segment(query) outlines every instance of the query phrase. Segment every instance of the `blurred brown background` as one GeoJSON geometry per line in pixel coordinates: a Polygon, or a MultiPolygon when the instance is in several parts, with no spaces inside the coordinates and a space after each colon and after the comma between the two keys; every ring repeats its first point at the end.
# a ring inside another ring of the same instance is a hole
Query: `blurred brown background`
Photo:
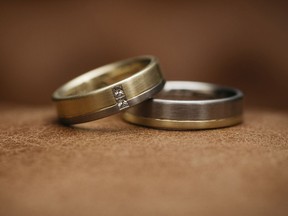
{"type": "Polygon", "coordinates": [[[226,1],[112,1],[1,1],[0,6],[0,100],[7,102],[43,104],[50,103],[50,95],[55,89],[68,80],[89,70],[110,62],[137,55],[152,54],[159,57],[163,71],[167,79],[204,81],[233,86],[240,88],[246,93],[246,103],[251,106],[258,106],[269,108],[286,109],[288,105],[288,72],[288,15],[287,5],[280,1],[226,1]]]}

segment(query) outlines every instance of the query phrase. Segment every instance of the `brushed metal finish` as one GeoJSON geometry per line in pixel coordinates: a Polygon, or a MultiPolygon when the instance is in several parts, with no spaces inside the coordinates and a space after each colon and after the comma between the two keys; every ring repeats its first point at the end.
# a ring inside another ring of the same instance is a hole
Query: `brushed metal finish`
{"type": "Polygon", "coordinates": [[[168,81],[162,91],[153,97],[153,99],[146,101],[126,111],[123,117],[126,121],[137,124],[160,128],[170,129],[200,129],[222,127],[233,125],[241,122],[243,109],[242,105],[243,101],[243,95],[241,91],[237,89],[211,84],[199,82],[179,81],[168,81]]]}
{"type": "Polygon", "coordinates": [[[65,124],[76,124],[94,120],[118,113],[122,110],[126,109],[152,97],[156,93],[162,89],[165,83],[160,70],[157,59],[152,56],[142,56],[120,61],[101,67],[86,73],[70,81],[55,91],[51,97],[56,104],[59,120],[65,124]],[[120,108],[119,101],[115,96],[113,92],[119,85],[125,93],[125,102],[126,106],[120,108]]]}

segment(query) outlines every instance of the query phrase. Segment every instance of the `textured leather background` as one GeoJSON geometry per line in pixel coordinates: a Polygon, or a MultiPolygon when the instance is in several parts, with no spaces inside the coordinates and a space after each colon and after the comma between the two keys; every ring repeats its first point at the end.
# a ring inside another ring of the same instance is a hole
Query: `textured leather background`
{"type": "Polygon", "coordinates": [[[75,216],[84,215],[150,215],[164,216],[171,215],[246,215],[287,215],[288,187],[288,112],[246,109],[245,124],[225,129],[181,132],[157,130],[134,126],[126,123],[116,116],[71,128],[55,124],[55,110],[51,107],[31,107],[0,104],[1,117],[0,126],[0,215],[6,216],[59,215],[75,216]]]}

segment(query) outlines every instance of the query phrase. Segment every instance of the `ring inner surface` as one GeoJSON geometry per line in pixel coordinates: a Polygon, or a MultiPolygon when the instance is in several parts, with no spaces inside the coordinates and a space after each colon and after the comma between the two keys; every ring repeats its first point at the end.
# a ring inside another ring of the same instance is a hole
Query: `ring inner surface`
{"type": "Polygon", "coordinates": [[[236,94],[234,91],[230,91],[226,89],[204,90],[181,89],[180,89],[171,89],[167,90],[163,90],[155,96],[154,97],[155,99],[174,100],[207,100],[220,99],[230,97],[235,95],[236,94]]]}
{"type": "MultiPolygon", "coordinates": [[[[62,92],[63,96],[76,96],[86,94],[93,91],[110,85],[116,83],[133,75],[147,67],[151,61],[152,60],[146,59],[142,59],[144,60],[139,60],[136,62],[129,62],[127,63],[106,71],[97,75],[95,72],[95,76],[89,80],[85,79],[83,75],[83,81],[79,80],[79,84],[70,88],[71,89],[66,89],[65,92],[62,92]]],[[[82,77],[77,78],[82,80],[82,77]]]]}

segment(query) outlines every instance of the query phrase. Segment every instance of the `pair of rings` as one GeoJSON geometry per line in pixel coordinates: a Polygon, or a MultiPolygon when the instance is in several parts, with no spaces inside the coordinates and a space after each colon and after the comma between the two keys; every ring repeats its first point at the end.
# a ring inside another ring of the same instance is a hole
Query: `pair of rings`
{"type": "Polygon", "coordinates": [[[237,89],[199,82],[181,81],[169,81],[165,82],[160,69],[158,61],[154,56],[140,56],[106,65],[86,73],[76,78],[65,84],[53,93],[52,98],[56,103],[59,120],[64,124],[77,124],[99,119],[124,111],[123,118],[127,122],[139,125],[162,129],[182,130],[197,129],[205,129],[225,127],[235,125],[242,122],[242,112],[243,95],[241,91],[237,89]]]}

